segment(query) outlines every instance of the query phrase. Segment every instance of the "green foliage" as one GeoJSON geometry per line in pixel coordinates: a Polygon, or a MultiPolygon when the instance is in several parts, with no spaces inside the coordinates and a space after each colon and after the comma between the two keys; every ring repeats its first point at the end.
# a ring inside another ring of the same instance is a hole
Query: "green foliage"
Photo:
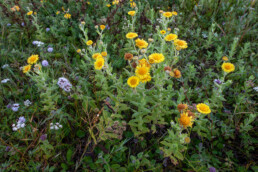
{"type": "Polygon", "coordinates": [[[63,0],[21,1],[0,0],[0,79],[0,124],[0,171],[163,171],[208,171],[212,166],[218,171],[257,171],[257,160],[255,152],[257,141],[256,123],[257,119],[257,34],[256,23],[258,3],[254,0],[239,1],[229,0],[218,1],[210,0],[162,0],[134,1],[137,7],[132,7],[132,1],[124,0],[117,4],[112,1],[101,0],[93,1],[63,0]],[[134,62],[144,58],[148,60],[148,56],[153,53],[161,53],[166,57],[162,63],[152,65],[150,72],[151,82],[141,83],[135,88],[130,88],[127,83],[128,78],[135,75],[134,62]],[[177,106],[182,103],[188,105],[188,110],[194,113],[193,127],[183,127],[177,106]],[[160,34],[161,30],[178,35],[178,38],[187,42],[189,48],[178,51],[173,43],[165,41],[164,36],[160,34]],[[145,52],[136,47],[134,41],[126,38],[127,32],[135,32],[149,44],[145,52]],[[22,68],[32,54],[38,54],[40,70],[36,70],[34,63],[30,72],[24,74],[22,68]],[[95,70],[92,54],[107,52],[102,70],[95,70]],[[66,92],[56,84],[59,77],[66,77],[72,85],[71,92],[66,92]],[[222,71],[223,56],[227,56],[229,62],[235,65],[235,72],[227,73],[222,71]],[[206,115],[199,113],[196,109],[197,103],[204,103],[210,106],[211,113],[206,115]],[[18,120],[22,115],[26,120],[24,128],[13,131],[13,124],[17,125],[18,120]],[[177,11],[178,15],[168,19],[163,19],[161,11],[177,11]],[[123,59],[125,53],[132,53],[135,57],[130,61],[123,59]],[[176,68],[182,73],[180,78],[173,77],[173,73],[176,68]],[[63,127],[58,129],[50,129],[51,125],[59,122],[63,127]],[[33,45],[33,41],[45,42],[42,46],[33,45]],[[20,104],[17,111],[12,110],[14,103],[20,104]],[[40,64],[46,59],[50,65],[46,67],[40,64]],[[136,10],[134,17],[128,15],[128,11],[136,10]],[[66,13],[72,14],[70,19],[63,18],[66,13]],[[89,40],[94,41],[92,46],[86,45],[89,40]],[[26,15],[31,10],[38,14],[26,15]],[[106,25],[105,29],[101,32],[100,25],[106,25]],[[171,72],[163,69],[168,66],[171,68],[171,72]],[[26,100],[31,101],[30,105],[24,105],[26,100]],[[15,5],[19,6],[19,11],[14,9],[15,5]],[[190,144],[185,141],[189,136],[190,144]],[[47,49],[53,47],[52,52],[47,49]]]}

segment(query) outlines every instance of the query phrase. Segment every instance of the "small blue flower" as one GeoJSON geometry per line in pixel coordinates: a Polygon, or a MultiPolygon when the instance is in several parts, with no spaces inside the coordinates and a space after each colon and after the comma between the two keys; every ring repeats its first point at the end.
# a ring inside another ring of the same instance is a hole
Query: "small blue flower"
{"type": "Polygon", "coordinates": [[[47,67],[49,64],[47,60],[43,60],[42,62],[42,66],[47,67]]]}
{"type": "Polygon", "coordinates": [[[50,28],[46,28],[46,32],[50,31],[50,28]]]}
{"type": "Polygon", "coordinates": [[[54,50],[52,49],[54,48],[50,47],[46,50],[50,53],[54,50]]]}
{"type": "Polygon", "coordinates": [[[215,78],[214,83],[220,84],[219,85],[223,83],[218,79],[216,79],[215,78]]]}
{"type": "Polygon", "coordinates": [[[7,26],[11,26],[10,22],[9,24],[8,22],[7,26]]]}

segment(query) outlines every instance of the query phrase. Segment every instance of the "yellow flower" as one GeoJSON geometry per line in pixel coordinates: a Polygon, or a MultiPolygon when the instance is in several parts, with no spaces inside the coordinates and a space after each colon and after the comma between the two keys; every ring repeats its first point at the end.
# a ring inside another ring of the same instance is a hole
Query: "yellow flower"
{"type": "Polygon", "coordinates": [[[29,16],[33,14],[33,11],[28,11],[30,12],[27,12],[28,17],[29,16]]]}
{"type": "Polygon", "coordinates": [[[168,31],[171,31],[171,28],[167,28],[168,31]]]}
{"type": "Polygon", "coordinates": [[[69,19],[71,18],[71,14],[67,13],[64,15],[64,18],[69,19]]]}
{"type": "Polygon", "coordinates": [[[139,64],[138,65],[142,67],[143,66],[150,68],[151,66],[148,61],[144,58],[140,60],[139,59],[139,64]]]}
{"type": "Polygon", "coordinates": [[[134,11],[130,11],[127,13],[131,16],[134,16],[136,12],[134,11]]]}
{"type": "Polygon", "coordinates": [[[135,71],[137,78],[138,76],[140,80],[142,80],[146,79],[146,78],[149,74],[149,72],[150,68],[146,66],[142,65],[144,66],[138,66],[136,67],[136,71],[135,71]]]}
{"type": "Polygon", "coordinates": [[[184,141],[186,142],[184,143],[188,143],[186,144],[190,143],[191,139],[189,137],[185,137],[184,141]]]}
{"type": "Polygon", "coordinates": [[[191,116],[189,118],[188,113],[183,113],[181,114],[180,115],[179,121],[180,125],[181,125],[185,128],[189,127],[193,127],[192,126],[193,122],[192,124],[193,120],[191,116]]]}
{"type": "Polygon", "coordinates": [[[173,77],[177,78],[181,78],[181,74],[180,70],[176,69],[173,70],[174,76],[173,77]]]}
{"type": "Polygon", "coordinates": [[[103,30],[105,29],[105,25],[100,25],[100,29],[103,30]]]}
{"type": "Polygon", "coordinates": [[[165,39],[167,41],[169,41],[176,40],[178,36],[175,34],[170,34],[166,36],[165,39]]]}
{"type": "Polygon", "coordinates": [[[131,39],[138,37],[138,34],[133,32],[130,32],[126,34],[126,38],[131,39]]]}
{"type": "Polygon", "coordinates": [[[133,3],[130,3],[131,8],[135,8],[136,7],[136,3],[135,2],[131,2],[133,3]]]}
{"type": "Polygon", "coordinates": [[[30,64],[34,64],[38,61],[39,57],[38,55],[32,55],[27,59],[27,63],[30,64]]]}
{"type": "Polygon", "coordinates": [[[172,15],[177,15],[177,13],[178,12],[174,11],[173,10],[172,15]]]}
{"type": "Polygon", "coordinates": [[[105,6],[109,7],[112,5],[110,4],[108,4],[105,6]]]}
{"type": "Polygon", "coordinates": [[[203,103],[201,103],[196,106],[196,107],[199,112],[203,114],[207,114],[211,113],[210,107],[207,105],[203,103]]]}
{"type": "Polygon", "coordinates": [[[81,53],[81,49],[77,49],[77,53],[81,53]]]}
{"type": "Polygon", "coordinates": [[[162,13],[164,17],[167,17],[168,18],[172,17],[172,12],[165,12],[163,13],[162,13]]]}
{"type": "Polygon", "coordinates": [[[179,50],[184,49],[188,47],[187,42],[183,40],[176,39],[174,42],[175,47],[176,45],[177,50],[179,50]]]}
{"type": "Polygon", "coordinates": [[[92,56],[93,59],[95,60],[99,58],[103,58],[101,54],[99,53],[94,53],[92,56]]]}
{"type": "Polygon", "coordinates": [[[30,71],[31,69],[31,65],[27,65],[23,67],[23,73],[26,73],[30,71]]]}
{"type": "Polygon", "coordinates": [[[140,81],[143,83],[151,81],[151,75],[149,74],[147,75],[143,77],[142,77],[140,81]]]}
{"type": "Polygon", "coordinates": [[[128,78],[127,83],[131,88],[134,88],[138,86],[139,84],[140,79],[136,76],[132,76],[128,78]]]}
{"type": "Polygon", "coordinates": [[[141,49],[143,48],[147,48],[148,47],[148,43],[142,39],[139,39],[139,38],[135,40],[136,46],[141,49]]]}
{"type": "Polygon", "coordinates": [[[162,35],[166,34],[166,31],[165,30],[161,30],[160,32],[162,35]]]}
{"type": "Polygon", "coordinates": [[[103,59],[105,58],[97,58],[97,59],[94,64],[94,68],[97,70],[101,70],[103,68],[105,60],[103,59]]]}
{"type": "Polygon", "coordinates": [[[101,55],[105,57],[106,55],[107,57],[107,52],[102,52],[101,55]]]}
{"type": "Polygon", "coordinates": [[[56,15],[60,14],[60,11],[58,11],[57,10],[56,15]]]}
{"type": "Polygon", "coordinates": [[[91,4],[88,0],[87,3],[89,6],[91,4]]]}
{"type": "Polygon", "coordinates": [[[154,61],[154,63],[160,63],[164,61],[165,59],[164,55],[162,54],[156,53],[154,53],[150,55],[149,58],[149,59],[153,59],[154,61]]]}
{"type": "Polygon", "coordinates": [[[34,12],[34,15],[37,15],[37,12],[34,12]]]}
{"type": "Polygon", "coordinates": [[[19,6],[16,5],[13,7],[17,10],[15,11],[19,11],[20,10],[19,6]]]}
{"type": "Polygon", "coordinates": [[[234,64],[230,63],[223,63],[222,66],[223,71],[227,72],[228,73],[232,72],[236,69],[235,68],[234,64]]]}
{"type": "Polygon", "coordinates": [[[88,40],[86,43],[88,46],[93,44],[93,41],[92,40],[88,40]]]}
{"type": "Polygon", "coordinates": [[[229,60],[227,56],[223,56],[222,59],[224,61],[228,61],[229,60]]]}
{"type": "Polygon", "coordinates": [[[119,0],[115,0],[111,3],[114,5],[117,5],[119,2],[119,0]]]}

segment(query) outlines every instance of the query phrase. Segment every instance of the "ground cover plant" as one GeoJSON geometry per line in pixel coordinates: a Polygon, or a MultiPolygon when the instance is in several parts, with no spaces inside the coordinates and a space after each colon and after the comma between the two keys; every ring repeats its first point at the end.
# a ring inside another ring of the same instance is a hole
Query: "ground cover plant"
{"type": "Polygon", "coordinates": [[[257,0],[226,0],[222,1],[208,0],[111,0],[40,0],[0,0],[0,28],[1,34],[0,49],[0,94],[0,171],[159,171],[257,171],[257,158],[255,149],[257,145],[257,72],[257,0]]]}

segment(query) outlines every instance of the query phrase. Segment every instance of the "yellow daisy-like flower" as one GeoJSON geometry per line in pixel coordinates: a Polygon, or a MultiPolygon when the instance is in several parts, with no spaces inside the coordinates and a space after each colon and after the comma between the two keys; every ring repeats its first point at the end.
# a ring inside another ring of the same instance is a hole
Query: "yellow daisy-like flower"
{"type": "Polygon", "coordinates": [[[144,66],[137,66],[135,71],[137,78],[138,76],[140,80],[146,79],[146,76],[149,75],[150,68],[146,66],[142,65],[144,66]]]}
{"type": "Polygon", "coordinates": [[[114,5],[115,5],[119,4],[119,0],[115,0],[111,3],[114,5]]]}
{"type": "Polygon", "coordinates": [[[150,59],[152,59],[150,60],[155,62],[153,63],[160,63],[164,61],[165,59],[164,55],[159,53],[154,53],[150,55],[149,58],[150,59]]]}
{"type": "Polygon", "coordinates": [[[106,26],[104,25],[100,25],[100,29],[103,30],[104,30],[106,26]]]}
{"type": "Polygon", "coordinates": [[[27,63],[30,64],[34,64],[38,61],[39,57],[38,55],[32,55],[27,59],[27,63]]]}
{"type": "Polygon", "coordinates": [[[190,127],[192,127],[193,121],[192,117],[190,116],[189,118],[188,113],[183,113],[181,114],[180,115],[179,121],[180,125],[181,125],[185,128],[190,127]]]}
{"type": "Polygon", "coordinates": [[[112,4],[108,4],[105,6],[109,8],[111,5],[112,4]]]}
{"type": "Polygon", "coordinates": [[[13,7],[17,10],[15,11],[19,11],[20,9],[20,7],[16,5],[13,7]]]}
{"type": "Polygon", "coordinates": [[[31,69],[31,65],[27,65],[23,67],[23,73],[26,73],[30,71],[31,69]]]}
{"type": "Polygon", "coordinates": [[[127,83],[131,88],[134,88],[138,86],[139,84],[140,79],[136,76],[132,76],[128,78],[127,83]]]}
{"type": "Polygon", "coordinates": [[[136,46],[141,49],[146,48],[148,47],[148,43],[142,39],[139,39],[139,38],[135,40],[136,46]]]}
{"type": "Polygon", "coordinates": [[[126,34],[126,38],[130,39],[134,39],[134,38],[138,37],[138,34],[133,32],[130,32],[126,34]]]}
{"type": "Polygon", "coordinates": [[[174,12],[173,10],[172,15],[177,15],[178,14],[175,10],[174,12]]]}
{"type": "Polygon", "coordinates": [[[161,30],[160,32],[162,35],[166,34],[166,31],[165,30],[161,30]]]}
{"type": "Polygon", "coordinates": [[[165,37],[165,41],[173,41],[177,39],[179,37],[175,34],[170,34],[165,37]]]}
{"type": "Polygon", "coordinates": [[[69,19],[71,18],[71,14],[67,13],[64,15],[64,18],[69,19]]]}
{"type": "Polygon", "coordinates": [[[81,49],[77,49],[77,53],[81,53],[81,49]]]}
{"type": "Polygon", "coordinates": [[[168,18],[172,17],[172,12],[165,12],[163,13],[162,13],[164,17],[167,17],[168,18]]]}
{"type": "Polygon", "coordinates": [[[136,12],[134,11],[130,11],[127,13],[131,16],[134,16],[136,12]]]}
{"type": "Polygon", "coordinates": [[[151,81],[151,75],[149,74],[147,75],[143,77],[142,77],[140,81],[143,83],[151,81]]]}
{"type": "Polygon", "coordinates": [[[103,68],[105,60],[103,59],[105,58],[97,58],[94,64],[94,68],[97,70],[101,70],[103,68]]]}
{"type": "Polygon", "coordinates": [[[130,3],[131,8],[135,8],[136,7],[136,3],[135,2],[131,2],[133,3],[130,3]]]}
{"type": "Polygon", "coordinates": [[[174,73],[173,77],[177,78],[181,78],[181,74],[180,70],[176,69],[174,69],[173,72],[174,73]]]}
{"type": "Polygon", "coordinates": [[[106,55],[107,57],[107,52],[102,52],[101,55],[105,57],[106,55]]]}
{"type": "Polygon", "coordinates": [[[177,48],[177,50],[186,49],[188,46],[186,41],[177,39],[174,41],[174,44],[177,48]]]}
{"type": "Polygon", "coordinates": [[[88,46],[93,44],[93,41],[92,40],[88,40],[86,43],[87,46],[88,44],[88,46]]]}
{"type": "Polygon", "coordinates": [[[229,60],[227,56],[223,56],[222,59],[224,61],[228,61],[229,60]]]}
{"type": "Polygon", "coordinates": [[[167,28],[168,31],[171,31],[171,28],[167,28]]]}
{"type": "Polygon", "coordinates": [[[140,63],[137,65],[142,67],[143,66],[150,68],[151,66],[148,61],[144,58],[138,61],[140,63]]]}
{"type": "Polygon", "coordinates": [[[230,63],[223,63],[221,67],[222,67],[223,71],[227,72],[228,73],[232,72],[236,69],[235,68],[234,64],[230,63]]]}
{"type": "Polygon", "coordinates": [[[203,103],[201,103],[196,106],[196,107],[199,112],[203,114],[207,114],[211,113],[210,107],[207,105],[203,103]]]}
{"type": "Polygon", "coordinates": [[[60,14],[60,11],[58,11],[57,10],[56,15],[60,14]]]}
{"type": "Polygon", "coordinates": [[[28,17],[29,16],[33,14],[33,11],[28,11],[30,12],[27,12],[28,17]]]}
{"type": "Polygon", "coordinates": [[[94,53],[92,56],[93,59],[95,60],[99,58],[103,58],[101,54],[99,53],[94,53]]]}

